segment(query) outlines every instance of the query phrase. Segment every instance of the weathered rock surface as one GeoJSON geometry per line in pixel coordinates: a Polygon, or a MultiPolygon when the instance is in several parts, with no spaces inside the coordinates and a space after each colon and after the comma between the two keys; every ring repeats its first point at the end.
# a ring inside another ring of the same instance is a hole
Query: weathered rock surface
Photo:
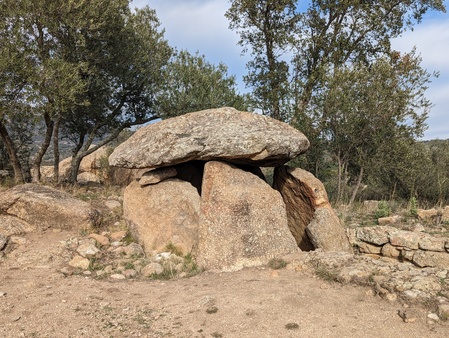
{"type": "Polygon", "coordinates": [[[398,215],[392,215],[394,216],[389,216],[378,218],[378,224],[381,225],[387,226],[388,225],[393,225],[398,223],[401,221],[401,217],[398,215]]]}
{"type": "Polygon", "coordinates": [[[163,268],[162,265],[156,262],[153,262],[149,264],[142,268],[141,272],[142,276],[146,277],[150,277],[155,274],[159,274],[163,272],[163,268]]]}
{"type": "Polygon", "coordinates": [[[110,183],[124,187],[131,183],[133,181],[140,178],[144,172],[148,171],[148,169],[132,169],[117,167],[109,167],[108,180],[110,183]]]}
{"type": "MultiPolygon", "coordinates": [[[[320,201],[328,197],[323,195],[324,187],[317,187],[317,193],[312,189],[301,181],[301,177],[297,178],[291,174],[294,168],[284,167],[279,167],[275,169],[273,179],[273,187],[280,192],[285,203],[288,219],[288,225],[300,249],[307,251],[315,249],[305,230],[313,218],[317,206],[316,201],[318,198],[320,201]]],[[[303,172],[299,171],[297,173],[301,174],[303,172]]]]}
{"type": "Polygon", "coordinates": [[[94,239],[96,243],[97,243],[101,246],[108,246],[110,243],[109,238],[105,236],[97,234],[92,234],[88,237],[94,239]]]}
{"type": "Polygon", "coordinates": [[[348,239],[338,217],[332,208],[329,206],[317,208],[315,211],[314,216],[309,225],[307,226],[306,231],[315,249],[322,249],[325,251],[337,251],[352,252],[348,239]]]}
{"type": "Polygon", "coordinates": [[[409,231],[394,229],[396,230],[390,230],[389,233],[389,240],[391,245],[399,247],[406,247],[410,249],[415,250],[419,248],[419,242],[423,235],[424,234],[420,233],[409,231]]]}
{"type": "Polygon", "coordinates": [[[90,242],[86,242],[78,246],[77,250],[78,254],[85,258],[93,258],[97,256],[100,252],[100,250],[94,245],[95,244],[90,242]]]}
{"type": "MultiPolygon", "coordinates": [[[[95,174],[99,174],[99,171],[105,163],[102,163],[103,159],[106,159],[110,152],[110,148],[103,146],[105,147],[101,147],[92,153],[88,155],[83,158],[80,164],[79,172],[89,172],[95,174]]],[[[70,170],[71,158],[61,161],[61,165],[63,172],[67,174],[70,170]]]]}
{"type": "MultiPolygon", "coordinates": [[[[34,184],[23,184],[10,189],[0,194],[0,213],[8,215],[8,222],[14,218],[12,227],[21,227],[25,233],[37,227],[42,228],[81,229],[94,225],[96,213],[87,202],[76,199],[71,195],[62,191],[50,187],[34,184]]],[[[0,228],[5,228],[1,224],[0,228]]]]}
{"type": "Polygon", "coordinates": [[[396,229],[392,227],[384,226],[374,226],[376,227],[359,228],[355,229],[357,239],[361,240],[361,241],[377,245],[381,245],[385,244],[389,242],[389,231],[395,231],[396,229]]]}
{"type": "Polygon", "coordinates": [[[196,254],[198,264],[206,269],[232,271],[245,267],[266,264],[271,258],[278,257],[298,251],[296,243],[288,228],[285,206],[279,193],[273,189],[265,182],[255,175],[223,162],[213,161],[205,164],[202,198],[199,228],[198,247],[196,254]]]}
{"type": "Polygon", "coordinates": [[[126,246],[123,247],[123,251],[126,255],[131,256],[139,257],[145,255],[145,253],[141,245],[140,245],[136,243],[131,243],[126,246]]]}
{"type": "Polygon", "coordinates": [[[69,261],[68,265],[74,268],[84,269],[88,269],[90,265],[90,263],[89,259],[83,257],[78,255],[76,255],[69,261]]]}
{"type": "MultiPolygon", "coordinates": [[[[106,163],[104,161],[102,164],[103,159],[106,159],[110,152],[109,147],[101,147],[89,155],[88,155],[83,158],[80,164],[78,172],[78,181],[86,182],[89,181],[95,182],[99,182],[105,179],[107,173],[102,171],[104,168],[106,163]]],[[[70,170],[72,158],[70,157],[62,160],[59,164],[59,175],[61,179],[67,179],[70,173],[70,170]]],[[[48,180],[53,177],[53,166],[41,166],[41,174],[44,179],[48,180]]]]}
{"type": "Polygon", "coordinates": [[[428,236],[424,236],[420,237],[418,245],[420,249],[428,251],[445,252],[445,247],[448,242],[449,244],[449,239],[447,238],[442,238],[434,237],[427,235],[428,236]]]}
{"type": "Polygon", "coordinates": [[[433,209],[427,209],[429,210],[422,209],[418,209],[417,211],[417,215],[419,219],[424,220],[430,220],[435,219],[438,215],[438,209],[437,211],[434,207],[433,209]]]}
{"type": "MultiPolygon", "coordinates": [[[[0,233],[6,236],[19,235],[33,231],[37,229],[37,227],[31,224],[16,217],[7,215],[0,215],[0,233]]],[[[0,198],[1,200],[1,195],[0,198]]]]}
{"type": "Polygon", "coordinates": [[[171,178],[154,185],[142,187],[139,182],[135,181],[125,188],[123,207],[125,220],[129,225],[133,233],[144,247],[146,252],[150,254],[153,250],[162,251],[167,244],[171,243],[182,249],[185,254],[191,251],[197,241],[197,237],[200,203],[200,197],[196,189],[188,182],[171,178]]]}
{"type": "Polygon", "coordinates": [[[370,213],[374,212],[378,209],[379,203],[379,201],[375,200],[365,200],[367,201],[363,201],[363,207],[366,212],[370,213]]]}
{"type": "Polygon", "coordinates": [[[449,206],[445,206],[442,210],[441,221],[442,222],[449,222],[449,206]]]}
{"type": "Polygon", "coordinates": [[[319,248],[329,251],[343,251],[350,252],[350,246],[343,227],[328,200],[327,194],[323,184],[312,174],[299,168],[293,168],[286,166],[275,168],[273,183],[274,188],[280,191],[286,206],[289,227],[299,246],[303,250],[311,250],[319,248]]]}
{"type": "Polygon", "coordinates": [[[151,185],[156,184],[164,180],[169,178],[174,177],[177,175],[177,170],[173,167],[167,167],[165,168],[158,168],[144,173],[139,180],[140,185],[143,187],[147,185],[151,185]]]}
{"type": "Polygon", "coordinates": [[[96,174],[89,172],[82,172],[77,175],[77,182],[81,184],[94,183],[100,184],[103,181],[104,177],[102,177],[96,174]]]}
{"type": "Polygon", "coordinates": [[[380,254],[383,248],[383,247],[363,242],[358,243],[358,247],[361,253],[374,254],[380,254]]]}
{"type": "Polygon", "coordinates": [[[309,142],[305,136],[294,128],[284,123],[271,118],[253,113],[237,111],[233,108],[225,107],[186,114],[178,117],[172,118],[146,126],[138,130],[132,137],[116,148],[109,158],[109,165],[130,168],[156,168],[194,160],[218,160],[222,159],[233,163],[260,166],[278,166],[306,151],[309,146],[309,142]]]}
{"type": "Polygon", "coordinates": [[[381,251],[380,253],[384,256],[393,258],[398,259],[401,257],[401,248],[398,248],[388,243],[381,247],[381,251]]]}
{"type": "Polygon", "coordinates": [[[449,253],[445,252],[437,252],[417,250],[413,256],[413,262],[421,267],[435,267],[440,268],[449,269],[449,253]]]}
{"type": "Polygon", "coordinates": [[[8,242],[8,237],[5,235],[1,233],[0,234],[0,251],[3,250],[8,242]]]}
{"type": "Polygon", "coordinates": [[[448,320],[449,318],[449,303],[443,303],[438,306],[438,313],[441,319],[448,320]]]}

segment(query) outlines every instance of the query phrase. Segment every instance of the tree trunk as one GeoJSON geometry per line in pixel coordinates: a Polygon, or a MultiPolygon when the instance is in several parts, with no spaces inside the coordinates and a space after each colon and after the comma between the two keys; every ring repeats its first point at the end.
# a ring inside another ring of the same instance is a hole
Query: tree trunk
{"type": "Polygon", "coordinates": [[[263,30],[265,45],[265,51],[267,59],[268,65],[268,82],[270,93],[270,100],[272,112],[271,113],[271,117],[275,119],[280,120],[279,93],[279,85],[276,72],[280,71],[276,65],[276,59],[274,54],[273,45],[273,36],[270,19],[269,9],[267,7],[267,10],[263,24],[263,30]]]}
{"type": "Polygon", "coordinates": [[[53,179],[54,183],[59,183],[59,164],[60,160],[59,145],[59,129],[60,125],[61,117],[62,116],[58,115],[55,121],[53,131],[53,151],[54,155],[53,172],[53,179]]]}
{"type": "Polygon", "coordinates": [[[341,201],[341,190],[342,172],[342,163],[340,155],[340,150],[337,157],[338,161],[338,166],[337,185],[337,192],[336,196],[337,196],[336,200],[336,204],[339,204],[341,201]]]}
{"type": "Polygon", "coordinates": [[[4,124],[0,122],[0,137],[4,144],[13,168],[14,174],[14,180],[16,184],[21,184],[25,182],[25,179],[23,173],[21,164],[19,159],[17,153],[14,143],[9,134],[4,124]]]}
{"type": "Polygon", "coordinates": [[[53,131],[53,122],[50,117],[51,116],[47,113],[44,114],[44,119],[46,127],[45,137],[37,154],[33,163],[32,174],[32,182],[41,182],[41,177],[40,169],[42,162],[42,160],[50,145],[53,131]]]}
{"type": "Polygon", "coordinates": [[[390,200],[394,200],[395,198],[396,191],[397,185],[397,181],[395,180],[393,187],[393,189],[390,196],[390,200]]]}
{"type": "Polygon", "coordinates": [[[351,197],[349,201],[348,205],[349,209],[352,205],[358,192],[359,191],[363,176],[364,169],[361,166],[360,170],[356,185],[354,189],[351,197]]]}
{"type": "Polygon", "coordinates": [[[77,182],[77,176],[80,165],[81,162],[84,156],[80,156],[82,155],[78,153],[72,159],[69,176],[68,181],[69,179],[69,183],[74,184],[77,182]]]}
{"type": "Polygon", "coordinates": [[[69,183],[75,184],[77,180],[77,176],[80,164],[83,158],[88,155],[94,152],[117,138],[120,133],[126,126],[122,126],[121,128],[118,128],[107,137],[100,142],[96,146],[90,147],[92,144],[95,136],[95,132],[92,132],[88,137],[86,142],[84,142],[84,135],[80,136],[78,144],[73,153],[72,161],[71,166],[69,178],[69,183]]]}
{"type": "Polygon", "coordinates": [[[342,204],[343,202],[343,201],[347,201],[348,197],[348,184],[350,180],[350,178],[348,170],[348,163],[343,161],[342,166],[343,173],[342,188],[342,204]]]}

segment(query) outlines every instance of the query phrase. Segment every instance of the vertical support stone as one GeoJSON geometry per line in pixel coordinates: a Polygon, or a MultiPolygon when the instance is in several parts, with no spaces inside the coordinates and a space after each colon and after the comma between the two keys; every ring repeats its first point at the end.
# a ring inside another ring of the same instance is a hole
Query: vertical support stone
{"type": "Polygon", "coordinates": [[[232,271],[251,266],[256,266],[268,263],[271,258],[280,257],[298,251],[296,243],[288,228],[285,206],[280,194],[257,176],[227,163],[215,161],[206,162],[203,180],[201,209],[199,226],[198,247],[196,255],[199,265],[212,270],[232,271]]]}
{"type": "Polygon", "coordinates": [[[275,168],[274,176],[273,187],[280,192],[285,202],[288,218],[288,225],[300,248],[306,251],[312,250],[320,248],[326,251],[339,251],[352,252],[349,242],[344,229],[329,202],[326,191],[323,184],[311,173],[299,168],[293,168],[285,166],[275,168]]]}

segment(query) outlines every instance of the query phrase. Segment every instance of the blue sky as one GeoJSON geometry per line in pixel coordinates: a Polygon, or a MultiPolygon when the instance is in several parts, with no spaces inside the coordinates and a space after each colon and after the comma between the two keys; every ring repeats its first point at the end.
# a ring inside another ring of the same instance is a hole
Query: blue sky
{"type": "MultiPolygon", "coordinates": [[[[209,62],[216,64],[222,62],[228,65],[229,75],[236,75],[241,92],[245,90],[242,78],[246,73],[245,65],[249,58],[241,55],[241,47],[237,45],[238,36],[235,32],[228,29],[229,23],[224,15],[230,3],[226,0],[133,0],[131,6],[136,7],[148,6],[155,9],[162,26],[165,30],[165,36],[171,46],[181,49],[185,49],[192,53],[198,52],[204,54],[209,62]]],[[[408,53],[415,46],[422,59],[422,66],[430,72],[439,71],[439,78],[433,78],[426,95],[434,105],[427,121],[429,127],[425,134],[424,139],[449,139],[449,14],[431,12],[426,15],[422,23],[414,27],[414,31],[407,31],[399,38],[393,41],[393,47],[397,50],[408,53]]],[[[449,12],[449,0],[445,0],[444,2],[449,12]]]]}

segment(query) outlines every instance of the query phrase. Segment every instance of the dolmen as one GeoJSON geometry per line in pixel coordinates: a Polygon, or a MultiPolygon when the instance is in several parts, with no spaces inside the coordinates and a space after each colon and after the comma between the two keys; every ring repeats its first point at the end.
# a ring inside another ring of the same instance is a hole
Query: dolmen
{"type": "Polygon", "coordinates": [[[302,133],[287,124],[260,114],[238,111],[234,108],[224,107],[185,114],[142,127],[126,141],[117,147],[109,158],[109,164],[113,166],[140,170],[142,174],[125,188],[123,204],[124,216],[133,234],[144,247],[148,254],[162,251],[169,245],[174,245],[185,254],[192,253],[200,266],[208,270],[233,271],[252,266],[267,264],[270,260],[303,250],[351,251],[344,229],[330,206],[323,184],[311,174],[301,169],[284,166],[288,162],[308,150],[309,142],[302,133]],[[268,184],[261,167],[274,167],[273,187],[268,184]]]}

